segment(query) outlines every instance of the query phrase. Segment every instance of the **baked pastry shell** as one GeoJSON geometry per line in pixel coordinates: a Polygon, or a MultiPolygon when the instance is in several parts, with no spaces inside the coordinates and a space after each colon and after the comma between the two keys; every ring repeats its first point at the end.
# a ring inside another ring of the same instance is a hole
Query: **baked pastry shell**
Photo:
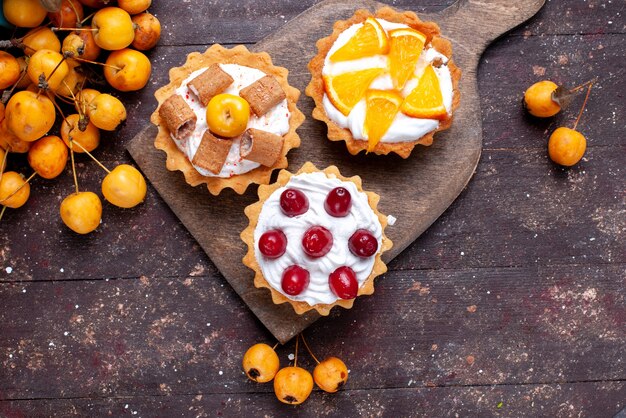
{"type": "Polygon", "coordinates": [[[189,54],[184,66],[171,68],[169,72],[170,82],[156,91],[155,96],[158,102],[158,106],[151,116],[151,122],[159,128],[154,144],[156,148],[165,152],[167,156],[166,163],[167,169],[171,171],[181,171],[184,175],[186,182],[194,187],[205,183],[211,194],[218,195],[224,188],[230,188],[242,195],[250,184],[268,184],[273,170],[288,167],[287,153],[300,145],[300,137],[295,131],[303,122],[305,118],[303,113],[297,107],[297,102],[300,96],[300,91],[288,84],[288,69],[273,65],[271,58],[267,53],[251,53],[243,44],[230,49],[225,48],[218,44],[214,44],[203,53],[193,52],[189,54]],[[246,173],[235,175],[229,178],[211,177],[201,175],[193,166],[185,154],[179,150],[171,137],[168,129],[159,114],[159,108],[164,101],[169,98],[187,77],[193,72],[201,68],[207,67],[213,63],[226,64],[226,63],[237,64],[258,69],[269,75],[276,77],[285,92],[290,113],[289,130],[284,136],[284,143],[281,155],[273,167],[261,166],[246,173]]]}
{"type": "Polygon", "coordinates": [[[325,58],[340,34],[353,25],[364,21],[369,17],[380,18],[391,22],[404,24],[425,34],[427,38],[426,45],[430,44],[449,59],[448,65],[451,75],[453,87],[453,97],[450,115],[445,119],[440,121],[438,128],[413,141],[392,143],[388,142],[379,142],[372,152],[381,155],[385,155],[393,152],[406,159],[417,144],[429,146],[433,143],[433,138],[435,133],[449,128],[452,123],[454,111],[458,108],[460,101],[459,83],[462,71],[452,61],[452,45],[448,40],[440,36],[440,29],[436,23],[423,21],[413,12],[398,12],[389,7],[382,7],[374,13],[364,9],[357,10],[353,16],[346,20],[336,21],[333,27],[333,32],[330,36],[320,39],[316,43],[318,54],[307,65],[313,77],[304,92],[316,102],[312,114],[313,118],[325,122],[328,128],[327,138],[332,141],[345,141],[348,151],[354,155],[368,148],[368,141],[355,139],[349,129],[343,128],[336,123],[326,114],[323,104],[323,97],[325,93],[322,74],[325,58]]]}
{"type": "MultiPolygon", "coordinates": [[[[290,299],[272,287],[263,275],[255,254],[254,234],[262,208],[266,200],[277,190],[286,185],[294,174],[285,170],[281,170],[275,183],[268,185],[261,185],[258,190],[259,201],[245,208],[245,213],[249,220],[249,226],[240,234],[241,238],[249,248],[243,259],[243,264],[254,271],[254,285],[258,288],[266,288],[270,290],[274,304],[290,303],[297,314],[301,314],[313,310],[324,316],[328,315],[333,307],[338,306],[348,309],[352,307],[355,299],[347,300],[339,299],[331,304],[319,304],[311,305],[305,302],[290,299]]],[[[387,266],[382,260],[382,254],[392,248],[392,242],[385,234],[385,229],[388,223],[385,215],[381,214],[377,208],[380,198],[378,194],[363,190],[361,177],[357,176],[348,178],[341,175],[336,166],[330,166],[323,170],[318,169],[310,162],[306,162],[295,175],[323,171],[328,178],[334,178],[354,183],[359,191],[367,195],[369,205],[377,217],[382,227],[382,245],[375,257],[375,261],[371,273],[359,288],[357,296],[374,294],[374,279],[387,271],[387,266]]]]}

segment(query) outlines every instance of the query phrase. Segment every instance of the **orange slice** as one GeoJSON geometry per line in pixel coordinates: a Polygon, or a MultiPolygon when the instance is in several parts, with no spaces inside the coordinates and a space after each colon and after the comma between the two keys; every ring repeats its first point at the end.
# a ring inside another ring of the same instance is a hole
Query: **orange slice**
{"type": "Polygon", "coordinates": [[[344,115],[348,116],[353,107],[359,102],[374,79],[385,71],[381,68],[369,69],[345,73],[335,76],[324,76],[325,90],[332,104],[344,115]]]}
{"type": "Polygon", "coordinates": [[[403,28],[390,31],[389,36],[390,40],[389,59],[390,74],[393,82],[394,88],[398,89],[402,89],[409,78],[413,74],[420,55],[423,50],[426,36],[417,30],[410,28],[403,28]]]}
{"type": "Polygon", "coordinates": [[[447,111],[444,105],[442,95],[438,78],[432,66],[428,65],[425,70],[419,81],[418,85],[411,91],[402,104],[400,110],[405,114],[412,117],[431,119],[445,119],[447,116],[447,111]]]}
{"type": "Polygon", "coordinates": [[[377,145],[388,130],[392,123],[403,101],[402,95],[394,91],[370,90],[366,94],[366,112],[364,126],[364,132],[368,138],[368,148],[367,152],[371,152],[377,145]]]}
{"type": "Polygon", "coordinates": [[[376,19],[369,17],[350,39],[341,47],[331,55],[330,60],[334,62],[350,60],[381,54],[387,54],[389,45],[386,33],[380,24],[376,19]]]}

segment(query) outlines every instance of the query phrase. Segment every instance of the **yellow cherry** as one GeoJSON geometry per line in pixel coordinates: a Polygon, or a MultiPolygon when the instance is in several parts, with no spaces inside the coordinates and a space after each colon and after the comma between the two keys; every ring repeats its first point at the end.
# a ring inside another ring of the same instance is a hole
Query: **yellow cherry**
{"type": "Polygon", "coordinates": [[[32,82],[37,85],[43,84],[53,91],[57,90],[68,73],[69,68],[62,55],[58,52],[46,49],[42,49],[35,52],[30,58],[28,65],[27,73],[32,82]]]}
{"type": "Polygon", "coordinates": [[[143,175],[135,168],[126,164],[121,164],[116,167],[109,173],[105,177],[102,183],[102,192],[106,200],[116,206],[123,208],[131,208],[143,202],[145,198],[147,190],[147,186],[143,175]]]}
{"type": "Polygon", "coordinates": [[[30,187],[21,174],[13,171],[9,171],[1,174],[0,185],[0,204],[12,208],[18,208],[24,205],[30,196],[30,187]]]}
{"type": "Polygon", "coordinates": [[[68,149],[64,142],[57,136],[46,136],[33,143],[28,153],[27,159],[29,164],[38,175],[46,179],[51,179],[55,178],[62,173],[66,166],[68,155],[68,149]]]}
{"type": "Polygon", "coordinates": [[[552,99],[552,94],[559,86],[553,82],[548,80],[544,80],[536,83],[529,87],[524,94],[524,103],[526,108],[531,115],[538,117],[550,117],[555,115],[561,110],[561,106],[552,99]]]}
{"type": "Polygon", "coordinates": [[[207,122],[210,131],[222,137],[232,138],[237,136],[244,132],[247,126],[250,114],[250,108],[248,102],[241,97],[230,94],[218,94],[209,101],[206,112],[207,122]]]}
{"type": "Polygon", "coordinates": [[[62,202],[60,206],[60,215],[65,225],[75,232],[81,234],[86,234],[95,230],[99,225],[101,221],[102,211],[102,205],[99,197],[94,192],[77,192],[66,197],[62,202]]]}
{"type": "Polygon", "coordinates": [[[20,66],[18,60],[10,54],[4,51],[0,51],[0,90],[6,89],[12,86],[16,82],[17,82],[21,74],[20,66]]]}
{"type": "Polygon", "coordinates": [[[100,133],[97,127],[90,122],[86,123],[86,119],[81,118],[79,114],[73,114],[66,117],[66,118],[61,124],[61,136],[66,145],[75,152],[80,153],[84,152],[83,147],[86,151],[90,152],[98,147],[100,140],[100,133]],[[73,145],[69,143],[71,138],[73,145]],[[76,145],[77,142],[80,146],[76,145]]]}
{"type": "Polygon", "coordinates": [[[147,83],[150,77],[151,71],[151,65],[149,59],[141,52],[129,49],[124,49],[112,52],[106,60],[107,65],[104,69],[104,74],[106,79],[112,87],[120,91],[135,91],[144,87],[147,83]]]}
{"type": "Polygon", "coordinates": [[[313,388],[313,379],[310,373],[306,370],[302,368],[294,366],[290,366],[279,370],[274,379],[274,389],[276,397],[283,403],[295,405],[300,404],[308,398],[313,388]]]}
{"type": "Polygon", "coordinates": [[[45,20],[47,13],[46,9],[41,5],[39,0],[3,0],[2,4],[4,16],[7,21],[18,27],[32,28],[41,25],[44,20],[45,20]]]}
{"type": "Polygon", "coordinates": [[[581,133],[573,129],[562,127],[558,127],[551,135],[549,139],[548,148],[549,156],[553,162],[563,166],[573,166],[581,160],[586,150],[586,139],[581,133]]]}
{"type": "Polygon", "coordinates": [[[44,94],[37,94],[33,92],[25,90],[17,93],[13,95],[7,104],[6,109],[6,116],[7,126],[13,134],[23,141],[34,141],[40,138],[49,131],[55,121],[56,115],[54,106],[51,100],[44,94]]]}
{"type": "Polygon", "coordinates": [[[275,376],[279,369],[280,365],[279,359],[274,349],[267,344],[259,343],[249,348],[244,355],[242,363],[243,369],[247,376],[252,380],[259,383],[263,383],[271,381],[275,376]]]}
{"type": "Polygon", "coordinates": [[[99,94],[90,101],[87,107],[87,112],[92,123],[100,129],[111,131],[115,130],[127,117],[126,109],[121,101],[115,97],[109,94],[99,94]]]}
{"type": "Polygon", "coordinates": [[[336,392],[348,381],[348,370],[344,362],[335,357],[328,357],[316,366],[313,372],[313,377],[316,384],[323,390],[330,393],[336,392]]]}
{"type": "Polygon", "coordinates": [[[119,50],[128,47],[132,42],[134,38],[134,30],[132,21],[130,15],[124,10],[118,7],[106,7],[96,12],[92,19],[92,25],[95,30],[94,37],[96,44],[103,49],[108,50],[119,50]]]}

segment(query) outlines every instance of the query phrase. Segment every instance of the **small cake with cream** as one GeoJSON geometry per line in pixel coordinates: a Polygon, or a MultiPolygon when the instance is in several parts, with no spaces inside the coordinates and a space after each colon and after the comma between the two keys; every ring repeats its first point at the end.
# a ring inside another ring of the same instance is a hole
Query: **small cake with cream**
{"type": "Polygon", "coordinates": [[[458,83],[461,71],[452,62],[450,42],[441,37],[438,26],[431,22],[423,22],[412,12],[399,13],[388,7],[383,7],[374,14],[361,9],[349,20],[335,22],[333,34],[318,41],[318,53],[309,63],[312,79],[306,91],[316,102],[312,117],[327,123],[329,140],[345,141],[350,152],[355,154],[363,150],[379,154],[397,153],[406,159],[416,144],[431,145],[435,132],[446,129],[451,125],[453,113],[459,102],[458,83]]]}
{"type": "Polygon", "coordinates": [[[194,186],[205,182],[212,194],[219,194],[223,188],[229,187],[242,194],[250,183],[268,183],[272,170],[287,167],[286,155],[290,149],[299,146],[300,140],[295,130],[304,120],[304,115],[295,107],[300,92],[287,84],[287,69],[273,66],[268,55],[251,53],[242,45],[229,50],[215,44],[204,53],[192,53],[183,67],[175,68],[170,71],[171,83],[156,92],[159,106],[150,119],[160,128],[154,145],[168,154],[167,169],[182,171],[188,183],[194,186]]]}
{"type": "Polygon", "coordinates": [[[245,212],[250,221],[249,227],[240,234],[249,247],[243,263],[255,271],[255,286],[269,288],[275,303],[290,303],[298,314],[314,309],[326,316],[332,307],[338,305],[349,308],[357,296],[374,293],[373,281],[375,277],[385,272],[387,268],[381,259],[382,253],[392,247],[391,241],[383,234],[388,219],[377,211],[378,195],[362,190],[360,177],[347,178],[342,177],[336,167],[332,166],[322,171],[317,170],[311,163],[306,163],[299,172],[293,175],[283,170],[275,184],[259,187],[259,202],[247,207],[245,212]]]}

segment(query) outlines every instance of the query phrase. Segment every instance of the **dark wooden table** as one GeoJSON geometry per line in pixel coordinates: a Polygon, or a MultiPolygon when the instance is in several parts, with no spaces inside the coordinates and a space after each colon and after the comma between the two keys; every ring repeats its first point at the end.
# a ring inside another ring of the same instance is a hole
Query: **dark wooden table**
{"type": "MultiPolygon", "coordinates": [[[[270,386],[248,382],[240,368],[241,355],[251,344],[272,338],[253,316],[151,187],[145,204],[128,211],[105,206],[102,226],[90,236],[76,236],[61,225],[57,205],[73,189],[70,170],[57,181],[34,180],[30,202],[22,209],[7,211],[0,228],[0,417],[39,416],[278,416],[289,413],[311,416],[577,416],[611,417],[626,406],[626,163],[625,122],[626,8],[623,0],[549,1],[533,20],[496,41],[484,55],[479,69],[484,147],[476,175],[461,196],[435,224],[389,266],[391,271],[378,281],[375,296],[359,300],[351,311],[335,311],[306,330],[306,335],[317,356],[336,355],[347,363],[352,375],[344,391],[332,396],[316,390],[302,407],[280,405],[270,386]],[[584,160],[571,170],[555,167],[546,156],[547,135],[559,125],[571,124],[581,99],[568,112],[547,121],[535,121],[522,113],[520,95],[533,82],[546,78],[569,85],[575,85],[599,76],[580,126],[589,143],[584,160]]],[[[144,128],[155,105],[152,92],[166,81],[168,68],[182,64],[187,54],[216,42],[254,44],[316,1],[226,1],[218,2],[156,2],[150,9],[164,23],[162,42],[150,55],[155,69],[150,84],[140,93],[121,95],[128,106],[129,120],[119,132],[105,135],[96,155],[108,166],[131,161],[124,145],[144,128]]],[[[78,158],[82,187],[98,192],[103,174],[85,158],[78,158]]],[[[397,1],[392,5],[421,12],[436,12],[451,4],[452,0],[397,1]]],[[[277,349],[284,365],[295,348],[290,344],[277,349]]],[[[14,158],[11,166],[27,171],[24,158],[14,158]]],[[[312,370],[313,363],[303,354],[301,364],[312,370]]],[[[295,79],[306,79],[309,74],[290,74],[295,79]]]]}

